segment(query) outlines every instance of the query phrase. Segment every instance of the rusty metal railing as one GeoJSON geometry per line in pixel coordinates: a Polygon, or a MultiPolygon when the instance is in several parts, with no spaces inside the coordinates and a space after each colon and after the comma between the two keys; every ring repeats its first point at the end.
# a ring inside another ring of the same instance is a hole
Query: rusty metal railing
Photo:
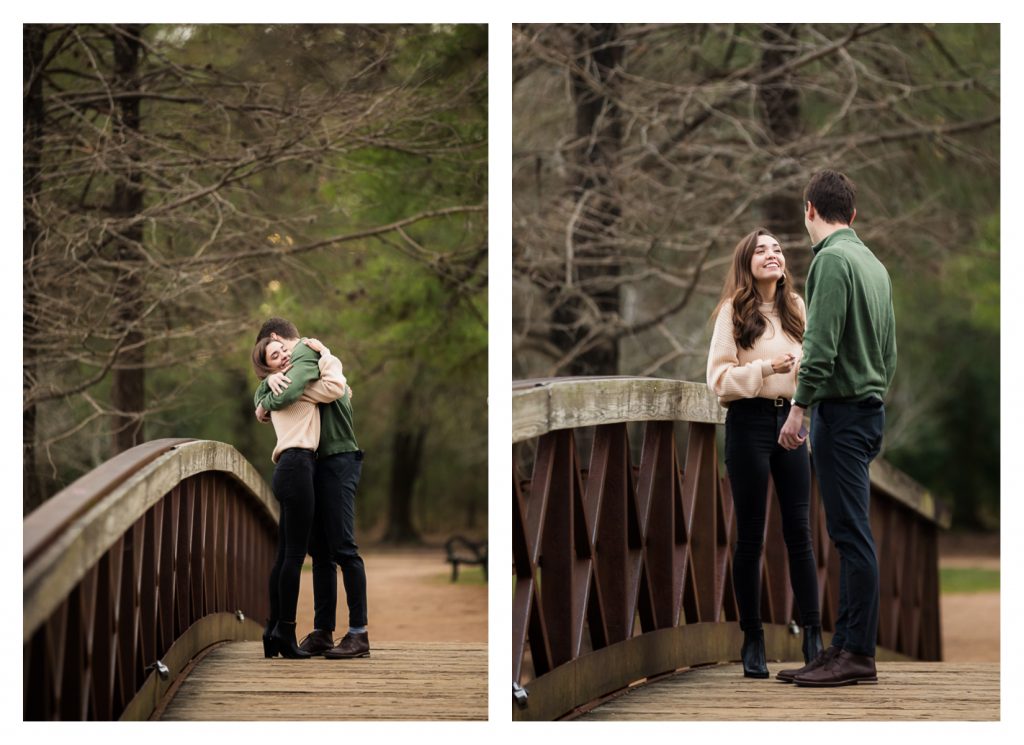
{"type": "MultiPolygon", "coordinates": [[[[730,487],[717,457],[716,426],[724,423],[724,411],[704,385],[672,380],[618,377],[533,380],[513,383],[513,679],[515,719],[554,719],[638,681],[690,666],[737,659],[742,638],[731,574],[735,528],[730,487]],[[643,431],[640,447],[630,441],[630,429],[643,431]],[[676,439],[685,441],[681,456],[676,439]]],[[[872,464],[871,522],[881,562],[879,658],[941,659],[937,556],[937,528],[949,526],[949,511],[924,489],[884,461],[872,464]]],[[[774,492],[770,486],[762,577],[762,613],[769,659],[799,659],[801,654],[794,598],[788,579],[787,557],[774,492]]],[[[828,538],[816,483],[813,479],[811,521],[825,631],[833,630],[838,605],[839,557],[828,538]]]]}
{"type": "Polygon", "coordinates": [[[268,608],[265,583],[275,554],[277,505],[264,481],[238,451],[224,443],[167,438],[143,444],[113,458],[47,501],[24,520],[23,712],[26,720],[147,718],[196,655],[222,640],[258,639],[268,608]]]}

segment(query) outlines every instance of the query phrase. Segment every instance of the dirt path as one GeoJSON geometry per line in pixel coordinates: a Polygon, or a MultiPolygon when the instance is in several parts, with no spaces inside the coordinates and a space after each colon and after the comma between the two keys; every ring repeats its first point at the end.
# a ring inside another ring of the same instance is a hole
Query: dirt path
{"type": "Polygon", "coordinates": [[[941,596],[940,605],[943,645],[943,660],[950,662],[1000,662],[1000,603],[999,592],[975,593],[945,594],[941,596]]]}
{"type": "MultiPolygon", "coordinates": [[[[976,593],[944,593],[940,598],[940,606],[944,660],[952,662],[1000,662],[1000,592],[980,592],[976,593]]],[[[940,538],[940,568],[968,568],[994,570],[1000,570],[999,534],[971,534],[941,533],[940,538]]]]}
{"type": "MultiPolygon", "coordinates": [[[[458,583],[450,584],[450,565],[445,562],[443,548],[403,550],[369,548],[360,550],[367,569],[368,613],[371,644],[375,641],[444,641],[487,642],[487,585],[480,581],[480,568],[461,569],[458,583]]],[[[298,632],[301,637],[312,628],[313,611],[311,566],[308,559],[301,581],[298,614],[298,632]]],[[[348,624],[344,590],[339,572],[338,607],[336,636],[341,636],[348,624]]]]}
{"type": "MultiPolygon", "coordinates": [[[[371,548],[363,552],[367,570],[371,640],[392,641],[487,641],[487,585],[479,582],[479,568],[467,570],[477,581],[470,582],[463,578],[453,586],[449,581],[450,568],[440,548],[405,550],[371,548]]],[[[944,658],[950,662],[1000,661],[1000,597],[998,592],[975,593],[943,594],[940,602],[944,658]]],[[[943,545],[940,566],[999,569],[998,544],[985,546],[943,545]]],[[[313,609],[309,564],[302,576],[298,617],[300,636],[312,627],[313,609]]],[[[344,605],[344,593],[339,574],[338,636],[342,633],[347,620],[344,605]]]]}

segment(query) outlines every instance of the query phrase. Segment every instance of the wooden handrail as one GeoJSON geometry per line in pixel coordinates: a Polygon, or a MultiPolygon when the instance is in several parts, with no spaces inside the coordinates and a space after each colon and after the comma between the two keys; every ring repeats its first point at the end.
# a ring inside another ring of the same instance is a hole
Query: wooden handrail
{"type": "MultiPolygon", "coordinates": [[[[535,379],[512,382],[512,444],[559,430],[631,421],[682,421],[724,424],[727,411],[705,384],[688,381],[620,376],[535,379]]],[[[871,485],[946,530],[951,526],[952,512],[948,505],[934,497],[929,490],[879,457],[871,465],[871,485]]]]}
{"type": "Polygon", "coordinates": [[[150,442],[118,455],[53,497],[24,520],[23,641],[25,719],[104,719],[145,716],[200,649],[222,640],[258,638],[268,609],[266,582],[275,551],[278,505],[265,481],[235,448],[220,442],[176,438],[150,442]]]}
{"type": "Polygon", "coordinates": [[[187,438],[166,438],[148,442],[119,454],[83,476],[45,502],[23,520],[23,542],[24,566],[28,566],[55,538],[111,491],[151,462],[175,447],[194,440],[187,438]]]}
{"type": "MultiPolygon", "coordinates": [[[[736,528],[730,483],[719,462],[717,429],[727,414],[705,384],[624,376],[517,381],[512,384],[512,550],[515,581],[512,604],[513,681],[525,691],[512,706],[514,719],[552,719],[643,679],[688,666],[736,659],[741,636],[731,570],[736,528]]],[[[871,515],[880,561],[880,618],[877,649],[880,659],[942,659],[936,533],[949,524],[949,509],[914,480],[877,458],[871,469],[871,515]]],[[[799,614],[788,578],[788,558],[773,487],[768,486],[761,613],[771,658],[799,659],[799,614]]],[[[828,537],[826,519],[812,471],[810,521],[821,602],[821,622],[826,634],[835,628],[840,581],[839,553],[828,537]]]]}

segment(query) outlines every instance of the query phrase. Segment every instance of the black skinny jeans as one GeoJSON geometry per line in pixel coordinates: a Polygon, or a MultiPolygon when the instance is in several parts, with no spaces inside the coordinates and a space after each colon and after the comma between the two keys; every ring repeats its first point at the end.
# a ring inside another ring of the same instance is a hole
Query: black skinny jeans
{"type": "Polygon", "coordinates": [[[299,448],[291,448],[281,453],[272,478],[272,489],[280,505],[279,535],[277,556],[269,577],[270,621],[295,622],[301,571],[307,552],[314,512],[314,484],[315,460],[313,451],[299,448]]]}
{"type": "Polygon", "coordinates": [[[743,399],[730,403],[726,421],[725,461],[732,489],[737,525],[737,537],[733,565],[733,576],[742,630],[761,629],[760,604],[761,594],[760,571],[765,531],[769,474],[774,482],[782,519],[783,532],[788,554],[790,579],[802,625],[820,625],[817,578],[809,520],[810,488],[810,464],[806,442],[792,452],[778,444],[778,436],[790,410],[790,403],[781,399],[743,399]]]}

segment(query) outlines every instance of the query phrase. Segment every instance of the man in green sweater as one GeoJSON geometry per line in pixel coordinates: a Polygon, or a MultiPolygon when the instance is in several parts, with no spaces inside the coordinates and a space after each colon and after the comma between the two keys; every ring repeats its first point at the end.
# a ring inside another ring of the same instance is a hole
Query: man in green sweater
{"type": "Polygon", "coordinates": [[[875,651],[879,614],[879,569],[869,516],[870,463],[880,451],[885,417],[883,400],[896,369],[896,340],[891,281],[885,268],[850,227],[856,217],[854,184],[844,174],[825,169],[812,177],[804,193],[805,221],[815,252],[806,283],[807,322],[803,342],[798,383],[789,417],[780,432],[779,443],[790,450],[799,446],[808,435],[802,427],[805,411],[813,405],[811,424],[812,454],[824,506],[828,531],[840,555],[839,607],[832,644],[802,669],[779,673],[780,679],[806,686],[825,687],[876,682],[875,651]]]}
{"type": "MultiPolygon", "coordinates": [[[[354,538],[355,520],[355,496],[361,473],[363,455],[355,438],[350,390],[343,397],[328,404],[320,404],[320,436],[314,480],[315,501],[313,525],[308,550],[313,560],[314,630],[302,641],[301,648],[313,655],[323,654],[326,659],[369,657],[365,567],[354,538]],[[341,568],[349,614],[349,630],[336,646],[333,638],[337,604],[337,566],[341,568]]],[[[256,341],[269,337],[281,342],[290,357],[287,374],[277,373],[262,381],[254,396],[257,419],[268,422],[270,411],[282,409],[297,401],[307,384],[319,378],[318,354],[300,341],[297,327],[283,318],[270,318],[261,328],[256,341]]]]}

